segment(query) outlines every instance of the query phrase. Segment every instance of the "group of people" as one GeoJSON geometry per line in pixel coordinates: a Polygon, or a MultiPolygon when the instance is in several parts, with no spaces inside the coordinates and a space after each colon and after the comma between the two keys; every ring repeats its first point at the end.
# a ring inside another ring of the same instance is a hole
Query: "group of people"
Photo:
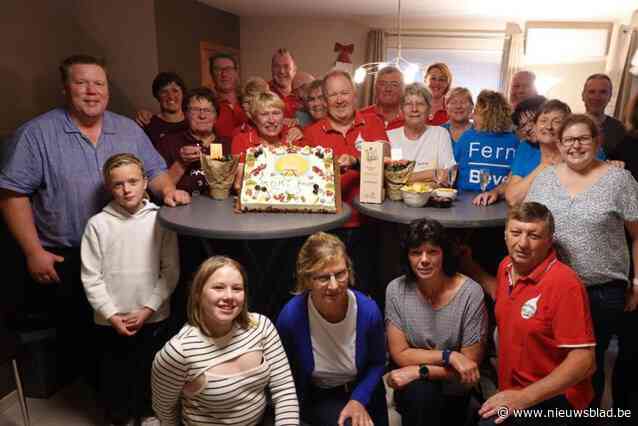
{"type": "Polygon", "coordinates": [[[178,74],[161,72],[151,84],[161,112],[138,111],[136,122],[107,110],[109,89],[107,66],[98,58],[74,54],[59,65],[66,104],[25,123],[7,143],[0,173],[0,211],[23,256],[29,279],[24,300],[13,313],[45,312],[48,323],[56,324],[60,375],[92,374],[93,358],[99,359],[95,383],[109,424],[197,424],[388,425],[385,384],[391,388],[404,424],[463,424],[471,418],[470,391],[482,377],[493,326],[497,325],[498,392],[486,398],[477,415],[487,422],[524,424],[515,409],[599,407],[604,385],[604,354],[613,334],[621,342],[614,377],[614,405],[636,408],[636,393],[630,382],[637,350],[629,331],[636,323],[638,280],[629,278],[638,258],[638,184],[635,179],[638,130],[638,98],[633,100],[626,126],[604,113],[613,89],[609,77],[596,73],[586,80],[582,95],[588,114],[572,114],[568,104],[536,94],[533,72],[523,71],[513,75],[509,100],[499,92],[484,89],[475,99],[467,88],[452,86],[452,72],[445,63],[429,65],[424,82],[404,86],[401,70],[388,65],[375,76],[375,104],[356,109],[357,89],[349,73],[333,69],[320,79],[299,71],[290,52],[279,48],[272,57],[272,81],[252,78],[241,88],[236,57],[222,52],[209,60],[214,87],[189,90],[178,74]],[[191,240],[161,227],[157,221],[158,205],[189,204],[191,196],[208,191],[198,158],[214,144],[221,144],[224,153],[241,157],[250,146],[291,144],[332,147],[340,168],[342,200],[350,204],[359,191],[360,148],[363,141],[383,141],[387,162],[415,161],[410,181],[428,181],[478,193],[472,202],[479,208],[504,198],[510,207],[505,228],[506,256],[492,274],[472,259],[472,252],[493,250],[493,238],[468,247],[458,235],[427,219],[409,225],[400,241],[404,275],[388,283],[383,297],[368,297],[375,274],[376,225],[355,210],[342,229],[311,235],[287,262],[295,265],[295,295],[274,315],[248,311],[250,286],[244,266],[227,256],[206,257],[191,240]],[[77,350],[77,340],[86,339],[87,347],[77,350]],[[488,319],[494,305],[495,325],[488,319]]]}

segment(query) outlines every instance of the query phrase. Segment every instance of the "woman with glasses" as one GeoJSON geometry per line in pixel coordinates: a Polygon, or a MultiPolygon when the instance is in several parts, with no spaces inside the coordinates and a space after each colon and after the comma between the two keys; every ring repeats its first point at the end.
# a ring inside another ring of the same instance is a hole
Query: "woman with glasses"
{"type": "Polygon", "coordinates": [[[335,236],[320,232],[309,237],[300,250],[296,263],[297,295],[288,302],[279,315],[276,324],[291,365],[299,401],[301,421],[311,425],[339,425],[350,424],[354,426],[388,425],[388,417],[384,386],[382,382],[386,359],[383,319],[379,309],[374,301],[353,288],[355,281],[352,263],[346,252],[345,245],[335,236]]]}
{"type": "Polygon", "coordinates": [[[220,143],[225,154],[230,152],[230,142],[217,137],[214,132],[214,126],[217,118],[217,114],[214,104],[214,96],[212,91],[204,86],[190,91],[185,97],[183,107],[188,128],[186,131],[167,135],[160,139],[156,147],[158,151],[164,158],[168,167],[168,174],[178,188],[193,194],[207,193],[207,183],[201,168],[200,159],[200,151],[207,150],[211,143],[220,143]]]}
{"type": "Polygon", "coordinates": [[[406,274],[389,283],[386,292],[386,331],[388,339],[388,348],[394,369],[388,374],[387,384],[395,390],[395,400],[404,425],[416,426],[457,425],[464,425],[470,388],[479,381],[479,366],[483,357],[487,327],[487,316],[481,286],[469,278],[457,272],[458,259],[449,234],[438,221],[423,219],[412,223],[402,241],[403,257],[406,274]]]}
{"type": "Polygon", "coordinates": [[[426,71],[425,80],[426,85],[432,95],[431,107],[427,119],[427,123],[431,125],[438,126],[447,122],[449,118],[445,103],[445,96],[448,92],[452,83],[452,74],[446,63],[434,63],[429,66],[426,71]]]}
{"type": "Polygon", "coordinates": [[[438,170],[445,172],[438,175],[446,177],[443,181],[447,182],[447,171],[456,165],[453,154],[449,133],[444,129],[438,126],[430,126],[425,123],[431,109],[432,97],[430,93],[424,85],[419,83],[413,83],[406,87],[401,98],[401,109],[405,122],[404,126],[387,131],[388,136],[393,150],[400,150],[402,161],[407,160],[416,162],[413,172],[410,177],[409,182],[426,181],[434,181],[438,170]]]}
{"type": "Polygon", "coordinates": [[[474,104],[471,93],[468,88],[460,87],[456,87],[449,92],[446,98],[446,107],[450,121],[440,126],[448,130],[453,144],[457,141],[466,130],[473,128],[473,123],[469,120],[474,108],[474,104]]]}
{"type": "Polygon", "coordinates": [[[589,116],[577,114],[566,117],[558,133],[558,146],[561,162],[540,172],[531,186],[526,201],[535,201],[546,205],[555,217],[556,231],[554,236],[559,256],[577,272],[588,290],[590,306],[596,339],[596,355],[597,369],[593,377],[595,396],[593,407],[599,406],[604,386],[604,355],[613,334],[621,334],[621,319],[624,310],[634,311],[638,302],[638,285],[628,285],[631,261],[636,269],[638,257],[638,184],[629,172],[598,159],[597,155],[601,142],[598,127],[589,116]],[[632,260],[628,248],[625,230],[629,233],[632,246],[632,260]]]}

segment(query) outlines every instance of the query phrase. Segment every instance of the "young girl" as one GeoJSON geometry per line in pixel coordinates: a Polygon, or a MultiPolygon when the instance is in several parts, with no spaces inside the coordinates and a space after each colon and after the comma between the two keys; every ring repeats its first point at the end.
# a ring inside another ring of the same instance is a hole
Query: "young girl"
{"type": "Polygon", "coordinates": [[[142,162],[132,154],[117,154],[108,159],[103,168],[105,184],[113,199],[101,212],[90,219],[84,233],[81,246],[82,280],[88,299],[94,310],[101,356],[99,363],[99,397],[104,407],[107,424],[124,425],[141,420],[142,425],[159,425],[152,412],[150,401],[150,372],[153,356],[163,343],[161,329],[169,314],[169,298],[177,283],[179,269],[176,235],[160,226],[156,219],[159,208],[145,198],[147,183],[142,162]]]}

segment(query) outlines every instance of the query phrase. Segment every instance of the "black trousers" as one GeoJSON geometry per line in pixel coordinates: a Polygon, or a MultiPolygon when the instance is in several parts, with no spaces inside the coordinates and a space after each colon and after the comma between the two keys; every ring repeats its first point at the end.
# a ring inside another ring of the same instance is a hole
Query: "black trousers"
{"type": "Polygon", "coordinates": [[[469,399],[469,395],[451,396],[443,394],[443,383],[439,381],[428,381],[419,379],[412,382],[403,388],[395,391],[395,401],[402,420],[403,425],[417,426],[464,425],[467,417],[469,399]]]}
{"type": "Polygon", "coordinates": [[[163,321],[156,323],[146,323],[134,336],[120,336],[113,327],[96,325],[95,334],[98,339],[100,352],[99,363],[99,386],[98,390],[99,400],[105,412],[105,417],[108,422],[116,424],[125,424],[127,420],[138,418],[152,416],[150,380],[152,363],[156,352],[160,350],[165,341],[165,337],[168,321],[163,321]]]}
{"type": "MultiPolygon", "coordinates": [[[[301,416],[302,424],[306,424],[312,426],[336,426],[340,413],[351,398],[352,389],[347,390],[342,386],[335,388],[327,389],[323,389],[309,385],[308,393],[304,397],[303,405],[301,408],[301,416]]],[[[388,417],[388,411],[385,396],[385,390],[382,380],[376,387],[366,408],[375,426],[388,426],[389,422],[388,417]]],[[[350,426],[350,420],[346,420],[346,425],[350,426]]]]}

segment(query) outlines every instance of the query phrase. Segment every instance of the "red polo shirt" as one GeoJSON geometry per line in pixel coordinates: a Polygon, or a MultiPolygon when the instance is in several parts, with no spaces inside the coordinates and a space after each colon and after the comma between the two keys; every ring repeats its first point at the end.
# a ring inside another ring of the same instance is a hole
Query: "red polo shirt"
{"type": "Polygon", "coordinates": [[[426,124],[439,126],[449,121],[449,118],[446,109],[442,109],[437,111],[434,115],[430,115],[426,121],[426,124]]]}
{"type": "MultiPolygon", "coordinates": [[[[343,154],[348,154],[360,158],[361,142],[370,141],[388,140],[382,121],[373,115],[364,115],[356,111],[353,124],[345,135],[332,128],[328,116],[304,129],[304,137],[306,145],[328,147],[333,149],[334,154],[337,159],[343,154]]],[[[348,169],[341,172],[341,185],[342,199],[352,207],[352,202],[355,196],[359,195],[360,174],[358,169],[348,169]]],[[[360,214],[356,209],[352,208],[352,216],[343,227],[358,227],[361,222],[360,214]]]]}
{"type": "Polygon", "coordinates": [[[283,100],[285,104],[284,117],[289,118],[295,118],[298,110],[302,109],[303,105],[300,99],[292,92],[288,95],[283,95],[278,87],[273,83],[275,82],[271,81],[269,83],[270,90],[279,96],[283,100]]]}
{"type": "MultiPolygon", "coordinates": [[[[501,262],[498,272],[495,310],[499,336],[498,365],[499,390],[523,388],[549,375],[566,357],[570,349],[592,347],[595,343],[587,293],[576,272],[566,265],[557,260],[554,249],[528,276],[520,277],[514,284],[511,279],[512,264],[509,255],[501,262]]],[[[565,390],[565,395],[572,406],[577,409],[586,408],[593,398],[593,389],[589,378],[565,390]]]]}
{"type": "Polygon", "coordinates": [[[404,126],[405,122],[404,118],[402,113],[401,113],[393,119],[387,122],[386,123],[385,118],[381,111],[376,104],[374,104],[360,110],[360,113],[366,116],[368,115],[372,115],[377,117],[384,123],[386,131],[398,128],[404,126]]]}
{"type": "Polygon", "coordinates": [[[239,103],[232,104],[226,100],[219,100],[216,106],[218,115],[214,127],[215,135],[224,139],[231,140],[235,129],[249,120],[246,114],[239,103]]]}

